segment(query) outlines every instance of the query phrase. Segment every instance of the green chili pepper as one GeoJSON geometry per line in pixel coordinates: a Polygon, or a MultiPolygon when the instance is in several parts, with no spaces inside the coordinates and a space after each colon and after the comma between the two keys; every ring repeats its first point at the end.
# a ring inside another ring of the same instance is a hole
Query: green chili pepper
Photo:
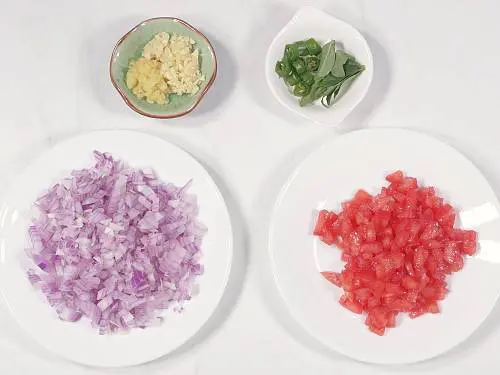
{"type": "Polygon", "coordinates": [[[306,44],[304,41],[299,41],[294,44],[297,46],[299,56],[304,56],[309,54],[308,51],[306,44]]]}
{"type": "Polygon", "coordinates": [[[302,97],[308,94],[310,90],[310,86],[308,86],[301,82],[299,82],[299,83],[295,85],[293,92],[294,95],[300,97],[302,97]]]}
{"type": "Polygon", "coordinates": [[[296,73],[292,73],[292,74],[288,76],[285,78],[286,82],[289,86],[294,86],[300,82],[300,78],[298,77],[296,73]]]}
{"type": "Polygon", "coordinates": [[[299,105],[304,106],[310,104],[319,99],[325,107],[329,107],[338,101],[352,83],[363,71],[365,67],[356,61],[354,57],[343,51],[336,48],[335,41],[331,41],[321,47],[314,38],[310,38],[305,41],[300,41],[286,45],[283,58],[275,64],[276,74],[285,81],[294,96],[298,97],[299,105]]]}
{"type": "Polygon", "coordinates": [[[289,64],[287,60],[281,60],[283,61],[279,61],[276,63],[275,70],[279,77],[286,78],[292,71],[291,65],[289,64]]]}
{"type": "Polygon", "coordinates": [[[302,57],[302,58],[306,66],[307,71],[311,72],[315,72],[318,68],[319,64],[319,59],[317,56],[309,55],[307,56],[302,57]]]}
{"type": "Polygon", "coordinates": [[[299,58],[299,51],[297,46],[294,42],[294,44],[290,44],[286,45],[285,50],[285,56],[289,63],[293,62],[299,58]]]}
{"type": "Polygon", "coordinates": [[[283,77],[282,78],[286,76],[283,71],[282,68],[282,63],[281,61],[277,61],[275,67],[275,71],[279,77],[283,77]]]}
{"type": "Polygon", "coordinates": [[[307,72],[307,71],[300,76],[302,82],[308,86],[311,86],[314,82],[314,76],[311,72],[307,72]]]}
{"type": "Polygon", "coordinates": [[[284,72],[286,76],[290,75],[292,72],[292,68],[290,63],[286,60],[282,61],[283,65],[282,64],[282,68],[283,74],[284,72]]]}
{"type": "Polygon", "coordinates": [[[307,49],[310,55],[318,55],[321,53],[322,49],[318,42],[313,38],[309,38],[305,43],[307,49]]]}
{"type": "Polygon", "coordinates": [[[306,65],[300,58],[292,63],[292,67],[298,75],[302,75],[305,71],[306,73],[306,65]]]}

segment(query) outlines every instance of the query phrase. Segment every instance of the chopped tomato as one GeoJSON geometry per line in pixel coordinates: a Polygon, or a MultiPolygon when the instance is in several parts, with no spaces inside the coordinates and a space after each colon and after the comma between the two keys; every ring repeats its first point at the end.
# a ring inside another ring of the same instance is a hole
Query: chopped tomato
{"type": "Polygon", "coordinates": [[[357,314],[367,314],[365,323],[372,332],[382,336],[388,328],[395,328],[398,313],[407,313],[412,319],[427,314],[436,314],[440,312],[439,301],[444,299],[448,291],[446,281],[449,274],[460,271],[464,266],[464,256],[476,254],[477,246],[477,232],[454,228],[456,213],[452,206],[439,197],[434,187],[420,187],[416,178],[407,177],[399,170],[385,177],[390,186],[382,188],[379,194],[373,196],[363,190],[358,190],[353,199],[342,204],[342,210],[338,213],[326,210],[320,210],[313,233],[327,244],[336,246],[341,252],[341,260],[346,263],[341,273],[325,271],[321,273],[323,277],[344,291],[339,301],[342,306],[357,314]]]}
{"type": "Polygon", "coordinates": [[[317,236],[321,236],[325,234],[326,228],[326,223],[327,223],[330,216],[330,212],[326,210],[321,210],[319,213],[318,217],[313,234],[317,236]]]}
{"type": "Polygon", "coordinates": [[[399,170],[391,174],[389,174],[386,178],[386,180],[394,184],[399,184],[403,181],[404,177],[404,175],[402,171],[399,170]]]}
{"type": "Polygon", "coordinates": [[[363,308],[360,303],[349,297],[345,295],[342,295],[339,302],[343,306],[348,309],[357,314],[361,314],[363,312],[363,308]]]}
{"type": "Polygon", "coordinates": [[[341,288],[342,284],[340,280],[340,274],[336,272],[321,272],[321,273],[324,278],[332,283],[337,286],[341,288]]]}

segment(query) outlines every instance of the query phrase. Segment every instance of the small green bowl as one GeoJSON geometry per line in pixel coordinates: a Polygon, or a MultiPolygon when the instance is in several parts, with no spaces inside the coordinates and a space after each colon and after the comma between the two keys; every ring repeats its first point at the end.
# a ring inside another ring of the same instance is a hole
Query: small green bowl
{"type": "Polygon", "coordinates": [[[159,17],[143,21],[123,36],[117,43],[112,54],[109,67],[111,81],[125,102],[131,109],[144,116],[161,119],[167,119],[179,117],[190,113],[200,102],[215,80],[217,73],[217,60],[213,47],[207,38],[198,30],[183,20],[170,17],[159,17]],[[177,33],[191,37],[196,43],[196,47],[200,50],[201,72],[206,78],[196,95],[171,95],[167,104],[152,104],[142,99],[137,98],[128,88],[125,82],[125,78],[130,60],[139,58],[145,45],[159,32],[177,33]]]}

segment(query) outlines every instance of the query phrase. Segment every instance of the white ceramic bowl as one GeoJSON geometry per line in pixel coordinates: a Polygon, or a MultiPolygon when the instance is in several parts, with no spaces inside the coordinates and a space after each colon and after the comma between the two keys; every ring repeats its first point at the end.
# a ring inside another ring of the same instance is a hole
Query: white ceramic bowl
{"type": "Polygon", "coordinates": [[[361,101],[367,93],[373,77],[373,58],[369,47],[363,36],[353,27],[349,24],[313,7],[307,6],[298,10],[291,20],[277,35],[272,42],[268,50],[265,61],[265,71],[267,83],[276,99],[287,108],[303,117],[318,123],[333,126],[340,124],[345,118],[361,101]],[[331,40],[333,40],[342,45],[343,49],[355,56],[357,60],[366,67],[365,71],[358,77],[344,95],[330,108],[323,107],[319,101],[309,106],[300,107],[297,98],[291,95],[283,80],[278,77],[274,70],[276,62],[283,57],[285,45],[309,38],[310,37],[317,39],[320,44],[324,44],[331,40]]]}

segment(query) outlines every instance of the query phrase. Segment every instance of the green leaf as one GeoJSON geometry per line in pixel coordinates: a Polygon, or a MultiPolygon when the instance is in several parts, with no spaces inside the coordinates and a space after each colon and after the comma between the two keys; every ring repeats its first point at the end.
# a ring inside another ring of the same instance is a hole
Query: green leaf
{"type": "Polygon", "coordinates": [[[315,94],[317,92],[318,88],[318,82],[314,82],[308,94],[304,96],[299,100],[299,104],[300,106],[304,106],[310,104],[316,100],[318,99],[315,94]]]}
{"type": "Polygon", "coordinates": [[[299,105],[302,107],[303,107],[310,104],[314,102],[314,101],[309,93],[308,95],[301,97],[299,101],[299,105]]]}
{"type": "Polygon", "coordinates": [[[336,77],[331,74],[328,74],[328,75],[318,82],[320,86],[326,86],[324,87],[334,86],[342,82],[345,78],[340,77],[336,77]]]}
{"type": "Polygon", "coordinates": [[[361,73],[364,69],[364,67],[354,61],[354,63],[351,63],[345,71],[350,75],[343,78],[336,77],[331,74],[324,78],[321,82],[321,84],[326,85],[330,84],[331,90],[328,95],[323,96],[321,101],[322,105],[328,108],[332,106],[346,91],[352,83],[361,73]]]}
{"type": "MultiPolygon", "coordinates": [[[[345,83],[345,81],[340,85],[336,86],[336,87],[333,92],[333,98],[336,99],[339,94],[340,91],[345,83]]],[[[332,103],[333,105],[333,102],[332,103]]]]}
{"type": "MultiPolygon", "coordinates": [[[[299,99],[300,106],[304,106],[310,104],[319,99],[324,107],[330,107],[343,95],[355,79],[364,71],[365,67],[356,61],[354,57],[343,51],[335,51],[335,42],[332,41],[324,45],[321,55],[318,69],[314,77],[314,81],[308,93],[299,99]]],[[[300,94],[304,93],[301,87],[300,94]]],[[[300,80],[304,83],[302,75],[300,80]]],[[[299,94],[299,89],[296,93],[299,94]]]]}
{"type": "Polygon", "coordinates": [[[332,86],[326,86],[322,85],[318,82],[315,82],[311,87],[309,94],[301,98],[299,102],[300,106],[304,106],[314,102],[315,101],[330,93],[335,88],[332,86]]]}
{"type": "Polygon", "coordinates": [[[345,76],[348,77],[357,74],[357,73],[362,71],[365,69],[364,65],[358,63],[354,58],[350,57],[347,60],[344,65],[345,76]]]}
{"type": "Polygon", "coordinates": [[[320,80],[316,80],[312,86],[310,91],[308,95],[302,98],[300,105],[303,106],[311,103],[321,98],[326,95],[334,89],[336,85],[341,84],[344,78],[335,77],[330,74],[320,80]]]}
{"type": "MultiPolygon", "coordinates": [[[[326,88],[322,91],[320,96],[316,99],[319,99],[323,97],[327,97],[334,92],[336,86],[331,86],[326,88]]],[[[318,94],[320,94],[319,91],[318,94]]]]}
{"type": "Polygon", "coordinates": [[[346,78],[338,87],[338,89],[334,96],[334,100],[333,100],[332,104],[342,97],[347,91],[350,86],[354,81],[362,73],[362,69],[361,71],[359,71],[355,74],[351,76],[346,78]]]}
{"type": "Polygon", "coordinates": [[[327,95],[322,98],[321,102],[323,106],[327,108],[331,107],[334,103],[337,96],[341,88],[342,84],[341,82],[340,84],[336,85],[330,94],[327,95]]]}
{"type": "Polygon", "coordinates": [[[322,96],[321,103],[325,108],[329,108],[330,106],[330,104],[329,103],[333,94],[333,92],[328,95],[323,97],[322,96]]]}
{"type": "Polygon", "coordinates": [[[337,77],[344,77],[347,75],[346,74],[344,70],[344,65],[348,60],[349,59],[348,55],[344,52],[340,50],[336,51],[335,61],[334,65],[331,71],[332,75],[333,75],[337,77]]]}
{"type": "Polygon", "coordinates": [[[316,73],[316,80],[319,80],[324,77],[330,72],[334,65],[335,61],[335,41],[331,41],[323,46],[321,54],[320,61],[318,69],[316,73]]]}

